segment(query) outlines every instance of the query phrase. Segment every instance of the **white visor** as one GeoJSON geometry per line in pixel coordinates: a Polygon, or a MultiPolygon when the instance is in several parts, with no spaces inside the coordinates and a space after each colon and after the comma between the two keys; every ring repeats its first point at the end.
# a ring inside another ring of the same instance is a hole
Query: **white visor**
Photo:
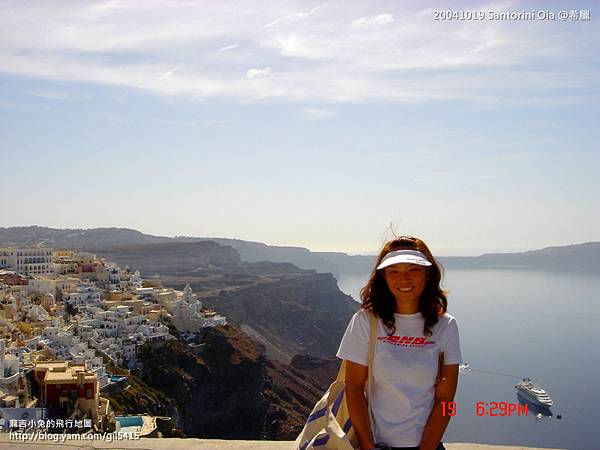
{"type": "Polygon", "coordinates": [[[397,251],[392,251],[386,254],[381,263],[377,266],[377,270],[379,270],[392,265],[405,263],[406,264],[414,264],[424,266],[431,266],[432,264],[422,252],[414,250],[395,250],[397,251]]]}

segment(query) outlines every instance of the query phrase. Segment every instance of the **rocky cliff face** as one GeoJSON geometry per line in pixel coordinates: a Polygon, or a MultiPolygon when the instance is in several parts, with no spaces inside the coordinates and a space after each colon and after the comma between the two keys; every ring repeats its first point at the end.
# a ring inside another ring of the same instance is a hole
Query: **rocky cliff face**
{"type": "Polygon", "coordinates": [[[240,334],[230,329],[219,332],[208,332],[204,340],[206,351],[196,356],[190,347],[180,342],[170,342],[165,347],[157,349],[147,349],[141,356],[143,366],[141,379],[146,383],[170,396],[177,405],[179,412],[179,425],[187,436],[218,436],[223,438],[246,437],[258,438],[264,422],[267,406],[264,394],[266,380],[264,362],[260,352],[240,334]]]}
{"type": "MultiPolygon", "coordinates": [[[[301,429],[314,404],[337,373],[337,361],[320,361],[310,357],[311,364],[288,366],[266,358],[263,347],[233,326],[208,329],[203,339],[204,345],[199,353],[180,341],[172,341],[160,346],[145,346],[140,354],[143,367],[138,381],[135,377],[133,388],[111,397],[119,412],[137,412],[144,411],[159,415],[169,415],[185,436],[194,437],[233,439],[294,439],[301,429]],[[313,375],[320,371],[319,378],[313,375]]],[[[167,435],[178,435],[171,430],[167,435]]]]}
{"type": "Polygon", "coordinates": [[[290,263],[258,262],[252,263],[240,262],[238,253],[230,247],[223,247],[213,242],[203,241],[118,246],[96,251],[102,256],[145,273],[159,273],[165,286],[182,289],[188,282],[205,305],[227,316],[227,320],[236,324],[243,330],[266,347],[268,356],[288,364],[295,354],[309,353],[324,357],[332,357],[335,353],[348,322],[358,306],[352,298],[339,290],[335,278],[330,274],[317,273],[311,270],[302,270],[290,263]]]}
{"type": "Polygon", "coordinates": [[[307,353],[326,358],[334,356],[342,336],[352,315],[358,308],[358,304],[350,297],[338,290],[336,281],[331,274],[319,274],[312,272],[304,272],[269,279],[236,289],[223,290],[216,294],[202,298],[205,305],[226,315],[229,321],[239,325],[243,330],[266,347],[267,355],[284,363],[289,363],[294,355],[307,353]]]}
{"type": "Polygon", "coordinates": [[[227,320],[234,323],[266,347],[267,355],[287,364],[294,355],[308,353],[323,357],[333,357],[352,314],[359,308],[356,302],[338,289],[336,280],[331,274],[317,273],[312,270],[303,270],[290,263],[260,262],[240,262],[240,256],[235,249],[207,241],[196,242],[179,242],[118,246],[97,250],[98,254],[146,274],[160,273],[165,285],[180,289],[189,283],[205,305],[227,316],[227,320]]]}
{"type": "Polygon", "coordinates": [[[238,265],[240,261],[239,253],[233,248],[220,245],[210,241],[202,242],[170,242],[150,244],[122,245],[117,245],[105,248],[93,249],[91,251],[111,261],[115,261],[122,265],[128,266],[134,270],[139,270],[144,274],[153,274],[157,273],[168,275],[191,273],[200,269],[206,269],[212,266],[238,265]]]}

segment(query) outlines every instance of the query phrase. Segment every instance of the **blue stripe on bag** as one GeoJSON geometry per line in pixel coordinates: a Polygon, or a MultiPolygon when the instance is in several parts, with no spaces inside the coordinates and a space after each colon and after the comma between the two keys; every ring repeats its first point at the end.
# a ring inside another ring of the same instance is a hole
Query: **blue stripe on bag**
{"type": "MultiPolygon", "coordinates": [[[[338,395],[332,406],[332,412],[335,417],[338,412],[342,402],[344,394],[343,389],[338,395]]],[[[306,422],[307,424],[325,415],[326,411],[327,411],[327,407],[325,407],[312,414],[308,417],[306,422]]]]}
{"type": "Polygon", "coordinates": [[[332,412],[334,416],[337,416],[338,411],[341,405],[344,395],[345,390],[341,390],[332,407],[332,412]]]}
{"type": "MultiPolygon", "coordinates": [[[[344,396],[345,392],[343,389],[338,395],[332,406],[331,410],[333,415],[336,416],[341,406],[344,396]]],[[[328,406],[317,411],[309,416],[306,422],[307,424],[324,416],[328,408],[328,406]]],[[[330,436],[326,435],[313,441],[313,446],[322,446],[326,444],[329,440],[330,436]]],[[[343,427],[343,431],[346,433],[353,426],[349,417],[343,427]]],[[[300,446],[300,450],[305,450],[310,442],[306,441],[303,445],[300,446]]]]}
{"type": "Polygon", "coordinates": [[[343,427],[343,429],[344,433],[348,433],[348,432],[352,426],[352,423],[350,418],[349,417],[343,427]]]}
{"type": "Polygon", "coordinates": [[[318,446],[325,445],[328,441],[330,437],[329,435],[327,435],[315,440],[313,443],[314,446],[318,446]]]}
{"type": "Polygon", "coordinates": [[[324,408],[310,415],[307,420],[307,424],[325,415],[325,413],[327,409],[327,407],[324,408]]]}

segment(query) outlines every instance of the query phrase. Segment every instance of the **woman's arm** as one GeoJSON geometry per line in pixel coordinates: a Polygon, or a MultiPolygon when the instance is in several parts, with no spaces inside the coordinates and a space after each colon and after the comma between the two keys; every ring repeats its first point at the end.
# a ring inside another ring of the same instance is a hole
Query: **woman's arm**
{"type": "Polygon", "coordinates": [[[420,445],[420,450],[435,450],[442,438],[450,419],[450,414],[442,415],[442,402],[453,402],[457,386],[459,368],[458,364],[445,365],[445,379],[441,381],[436,385],[434,406],[426,424],[423,433],[420,445]]]}
{"type": "Polygon", "coordinates": [[[373,448],[374,444],[372,438],[368,409],[364,391],[368,375],[368,367],[346,360],[346,392],[348,408],[353,427],[357,436],[358,442],[361,450],[369,450],[373,448]]]}

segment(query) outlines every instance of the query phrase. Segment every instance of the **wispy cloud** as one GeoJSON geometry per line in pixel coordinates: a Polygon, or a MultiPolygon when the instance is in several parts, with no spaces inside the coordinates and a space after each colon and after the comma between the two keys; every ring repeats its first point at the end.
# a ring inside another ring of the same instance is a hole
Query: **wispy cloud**
{"type": "Polygon", "coordinates": [[[227,51],[232,50],[240,46],[238,45],[240,44],[232,44],[234,45],[229,45],[221,48],[217,51],[220,53],[227,51]]]}
{"type": "Polygon", "coordinates": [[[246,76],[250,79],[263,76],[270,76],[272,73],[272,68],[268,67],[266,67],[261,69],[253,68],[247,71],[246,76]]]}
{"type": "Polygon", "coordinates": [[[351,23],[355,26],[369,28],[367,27],[378,26],[388,24],[394,22],[394,17],[390,14],[380,14],[375,16],[369,17],[364,17],[355,20],[351,23]]]}
{"type": "MultiPolygon", "coordinates": [[[[486,108],[529,105],[534,107],[584,101],[583,91],[590,95],[597,93],[597,81],[577,65],[587,56],[586,66],[591,67],[598,62],[593,50],[600,33],[597,27],[575,26],[536,22],[520,23],[434,21],[432,8],[423,9],[418,2],[393,4],[374,1],[367,5],[363,2],[326,3],[308,8],[304,2],[285,3],[263,0],[248,9],[243,2],[179,3],[177,9],[164,2],[120,2],[74,3],[69,1],[41,2],[34,7],[19,1],[5,2],[0,18],[3,34],[0,44],[0,72],[49,80],[88,82],[137,88],[164,95],[183,95],[201,98],[316,100],[347,102],[383,101],[400,102],[423,102],[435,100],[465,101],[486,108]],[[216,58],[215,48],[228,56],[216,58]],[[216,45],[227,41],[236,43],[222,47],[216,45]]],[[[485,10],[511,7],[507,2],[480,4],[485,10]]]]}
{"type": "Polygon", "coordinates": [[[321,7],[317,6],[307,12],[301,12],[289,14],[278,18],[269,23],[263,27],[263,30],[270,28],[282,22],[287,21],[298,21],[304,19],[312,14],[317,11],[321,7]]]}
{"type": "Polygon", "coordinates": [[[181,65],[177,67],[166,72],[162,77],[164,79],[168,78],[176,72],[182,69],[183,66],[181,65]]]}

